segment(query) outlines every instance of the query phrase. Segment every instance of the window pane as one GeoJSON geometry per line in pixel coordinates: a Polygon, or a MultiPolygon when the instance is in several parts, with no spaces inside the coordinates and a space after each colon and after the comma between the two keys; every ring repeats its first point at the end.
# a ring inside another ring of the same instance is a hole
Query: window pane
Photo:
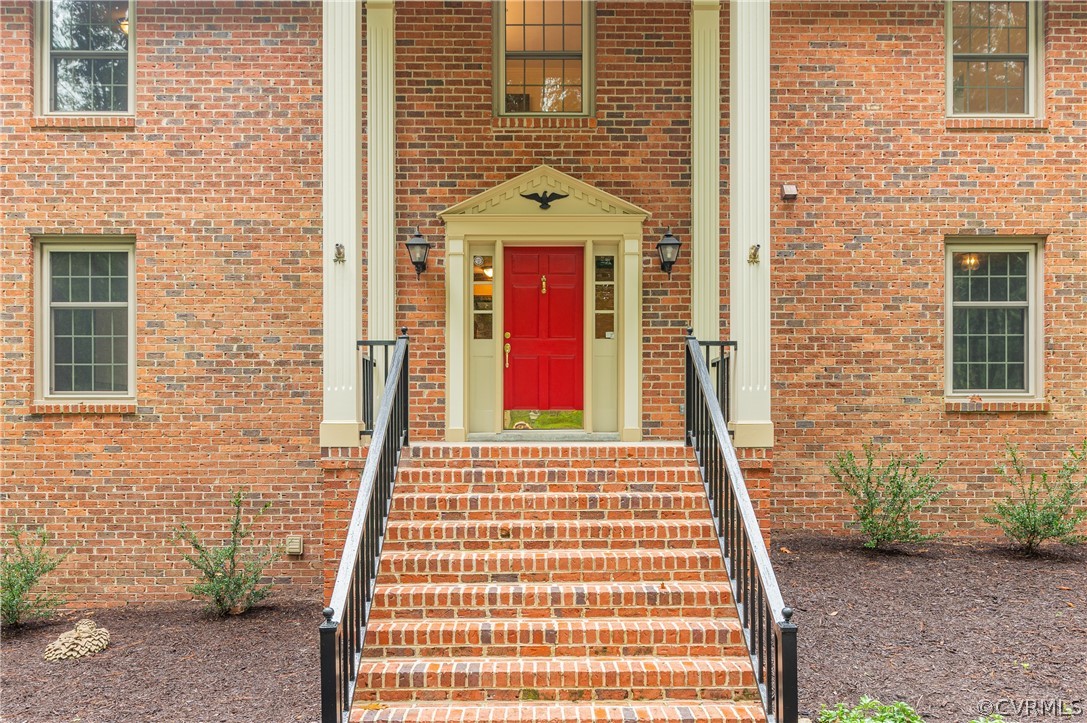
{"type": "Polygon", "coordinates": [[[473,339],[492,339],[493,329],[493,315],[489,313],[477,313],[473,315],[473,339]]]}
{"type": "Polygon", "coordinates": [[[599,256],[595,258],[595,281],[614,281],[614,256],[599,256]]]}
{"type": "Polygon", "coordinates": [[[583,108],[582,93],[582,29],[583,5],[576,0],[519,0],[515,3],[507,3],[505,16],[506,64],[505,111],[512,113],[539,112],[581,112],[583,108]]]}
{"type": "Polygon", "coordinates": [[[127,307],[100,308],[53,309],[53,354],[52,392],[98,392],[125,391],[127,387],[127,369],[118,376],[117,365],[127,366],[128,347],[127,324],[127,307]],[[122,386],[115,384],[118,378],[124,380],[122,386]]]}
{"type": "Polygon", "coordinates": [[[614,314],[610,313],[599,313],[595,315],[595,339],[610,339],[614,337],[614,314]]]}
{"type": "Polygon", "coordinates": [[[120,21],[128,14],[128,0],[53,0],[52,5],[52,48],[56,50],[127,51],[128,37],[121,29],[120,21]]]}
{"type": "Polygon", "coordinates": [[[53,56],[53,110],[64,112],[96,111],[126,111],[128,90],[128,56],[117,58],[76,58],[53,56]]]}
{"type": "Polygon", "coordinates": [[[597,284],[595,291],[595,307],[597,311],[614,310],[614,284],[597,284]]]}

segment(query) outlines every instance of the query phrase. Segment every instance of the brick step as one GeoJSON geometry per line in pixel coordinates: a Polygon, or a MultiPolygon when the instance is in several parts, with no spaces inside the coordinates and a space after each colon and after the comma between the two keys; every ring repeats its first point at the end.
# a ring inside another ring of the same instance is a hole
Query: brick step
{"type": "Polygon", "coordinates": [[[616,657],[627,658],[639,656],[670,657],[715,657],[738,656],[747,654],[738,620],[683,619],[674,620],[612,618],[565,620],[447,620],[372,622],[368,630],[364,650],[366,657],[374,659],[401,657],[419,658],[534,657],[616,657]]]}
{"type": "Polygon", "coordinates": [[[478,521],[424,522],[400,520],[389,524],[383,548],[385,552],[399,551],[476,550],[518,549],[531,550],[562,549],[671,549],[712,548],[716,544],[712,522],[704,521],[672,520],[601,520],[579,521],[553,520],[531,521],[478,521]]]}
{"type": "Polygon", "coordinates": [[[380,578],[392,584],[497,583],[529,582],[540,583],[556,582],[721,581],[726,579],[719,551],[715,549],[695,549],[691,550],[626,550],[612,551],[590,550],[465,552],[461,551],[417,552],[392,552],[382,556],[380,578]]]}
{"type": "Polygon", "coordinates": [[[702,700],[754,700],[757,694],[749,661],[743,657],[722,658],[641,658],[630,660],[571,658],[528,659],[490,658],[382,660],[361,659],[358,668],[357,701],[435,701],[439,700],[515,702],[525,700],[539,701],[702,700]]]}
{"type": "Polygon", "coordinates": [[[604,443],[536,445],[528,444],[501,444],[473,445],[431,443],[413,445],[403,461],[409,466],[436,466],[430,461],[441,460],[443,466],[452,467],[594,467],[598,468],[617,467],[658,467],[662,465],[690,464],[694,461],[690,449],[676,443],[646,443],[634,444],[604,443]]]}
{"type": "Polygon", "coordinates": [[[657,703],[606,704],[602,703],[569,703],[562,705],[545,703],[493,704],[479,705],[455,703],[433,704],[414,702],[405,705],[389,704],[378,710],[367,710],[357,706],[352,712],[351,723],[369,722],[380,723],[582,723],[646,721],[656,723],[766,723],[762,707],[756,703],[736,702],[709,703],[679,700],[657,703]]]}
{"type": "Polygon", "coordinates": [[[708,519],[708,506],[704,492],[681,492],[669,494],[633,492],[585,493],[529,493],[470,495],[441,494],[435,493],[413,494],[394,493],[390,521],[409,520],[416,522],[431,520],[543,520],[547,519],[580,520],[605,519],[610,520],[633,519],[708,519]]]}
{"type": "Polygon", "coordinates": [[[412,492],[434,491],[448,493],[477,492],[515,492],[596,491],[622,491],[630,489],[661,492],[702,489],[702,483],[698,468],[685,466],[635,467],[614,468],[592,467],[579,468],[511,467],[478,468],[468,467],[424,466],[402,468],[397,479],[397,489],[412,492]]]}
{"type": "Polygon", "coordinates": [[[371,613],[371,621],[390,620],[542,619],[647,618],[734,618],[736,614],[728,583],[669,582],[648,584],[623,582],[587,584],[541,584],[513,583],[505,584],[391,585],[380,576],[371,613]]]}

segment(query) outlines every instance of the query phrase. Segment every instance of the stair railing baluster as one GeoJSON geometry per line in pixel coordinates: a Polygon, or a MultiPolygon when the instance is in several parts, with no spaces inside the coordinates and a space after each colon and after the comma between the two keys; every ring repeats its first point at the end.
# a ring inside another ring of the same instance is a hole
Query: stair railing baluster
{"type": "Polygon", "coordinates": [[[685,343],[685,419],[684,440],[695,452],[719,540],[719,544],[762,700],[769,723],[798,723],[797,650],[797,626],[792,621],[793,610],[784,605],[757,517],[741,471],[728,427],[730,417],[732,357],[737,351],[736,342],[700,342],[688,328],[685,343]],[[718,357],[711,361],[711,351],[716,346],[718,357]]]}

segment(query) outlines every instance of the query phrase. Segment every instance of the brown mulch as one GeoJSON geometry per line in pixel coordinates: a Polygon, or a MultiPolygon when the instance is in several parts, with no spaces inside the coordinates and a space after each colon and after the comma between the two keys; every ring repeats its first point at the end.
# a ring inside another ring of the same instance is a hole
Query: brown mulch
{"type": "Polygon", "coordinates": [[[241,616],[215,620],[204,615],[201,602],[159,603],[114,608],[66,612],[47,622],[30,623],[15,630],[4,629],[0,650],[1,667],[0,718],[6,722],[68,721],[86,723],[154,721],[159,723],[316,721],[319,717],[318,625],[322,620],[318,603],[272,599],[241,616]],[[41,659],[45,647],[85,616],[111,631],[110,645],[103,653],[76,660],[49,663],[41,659]]]}
{"type": "Polygon", "coordinates": [[[786,603],[795,606],[800,654],[800,708],[815,718],[822,707],[844,702],[853,706],[863,694],[888,702],[902,700],[915,707],[928,723],[964,723],[978,717],[987,704],[1002,700],[1006,720],[1087,722],[1087,560],[1087,550],[1055,546],[1044,556],[1025,558],[1005,545],[930,543],[908,552],[886,553],[862,550],[856,538],[801,534],[774,536],[771,547],[773,561],[786,603]],[[1065,700],[1077,713],[1070,717],[1043,713],[1040,708],[1049,701],[1065,700]],[[1032,706],[1034,715],[1014,715],[1032,706]]]}

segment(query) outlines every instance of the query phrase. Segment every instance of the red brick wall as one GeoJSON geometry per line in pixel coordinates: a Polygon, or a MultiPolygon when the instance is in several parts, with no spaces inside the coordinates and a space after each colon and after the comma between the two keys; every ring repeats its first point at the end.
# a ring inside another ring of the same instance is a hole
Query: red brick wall
{"type": "Polygon", "coordinates": [[[652,212],[643,247],[643,301],[644,337],[643,434],[648,438],[679,438],[681,424],[682,332],[690,317],[690,9],[687,3],[637,3],[597,2],[596,51],[596,118],[553,128],[529,121],[498,122],[492,112],[492,11],[490,3],[412,2],[397,8],[397,170],[396,205],[399,244],[416,224],[433,244],[431,269],[418,280],[402,249],[397,252],[397,325],[406,324],[412,333],[413,375],[421,394],[413,409],[422,425],[415,439],[435,439],[444,433],[444,228],[435,213],[544,163],[652,212]],[[660,271],[655,244],[668,226],[685,242],[683,257],[670,278],[660,271]]]}
{"type": "Polygon", "coordinates": [[[279,562],[271,572],[279,582],[317,591],[322,565],[318,430],[321,410],[320,228],[321,224],[321,11],[318,2],[238,3],[195,1],[140,4],[137,24],[138,83],[135,121],[116,127],[49,127],[33,118],[32,3],[7,1],[0,8],[4,42],[0,50],[0,102],[4,155],[0,171],[3,301],[3,524],[44,526],[74,552],[51,578],[75,604],[175,597],[190,574],[169,534],[182,521],[208,536],[224,529],[231,488],[240,487],[273,504],[257,537],[305,535],[306,555],[279,562]],[[45,234],[122,234],[136,239],[138,406],[134,413],[37,414],[33,401],[33,237],[45,234]]]}
{"type": "Polygon", "coordinates": [[[839,529],[849,515],[844,498],[831,486],[826,466],[834,454],[874,438],[891,448],[949,460],[943,474],[952,491],[928,516],[933,525],[953,533],[988,534],[979,519],[1007,489],[994,474],[1006,439],[1016,442],[1029,457],[1054,467],[1065,448],[1087,435],[1087,374],[1084,363],[1087,302],[1086,173],[1082,164],[1087,141],[1087,17],[1081,1],[1047,2],[1045,121],[1036,129],[980,129],[945,120],[943,3],[932,2],[775,4],[773,17],[772,130],[774,182],[796,181],[801,193],[796,203],[774,203],[773,352],[774,416],[777,422],[773,495],[777,526],[839,529]],[[965,413],[944,409],[944,238],[959,234],[1045,235],[1045,376],[1048,411],[965,413]]]}

